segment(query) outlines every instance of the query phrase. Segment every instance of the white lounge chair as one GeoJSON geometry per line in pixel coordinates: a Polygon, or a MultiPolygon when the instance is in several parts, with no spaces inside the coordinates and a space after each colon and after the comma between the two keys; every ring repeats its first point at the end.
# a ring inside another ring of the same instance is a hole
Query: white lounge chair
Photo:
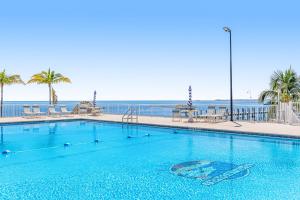
{"type": "Polygon", "coordinates": [[[44,113],[46,112],[41,112],[40,107],[39,105],[33,105],[32,108],[34,115],[39,116],[46,114],[44,113]]]}
{"type": "Polygon", "coordinates": [[[207,113],[202,115],[199,115],[198,118],[204,118],[206,120],[210,122],[216,122],[217,118],[221,117],[220,116],[219,114],[216,114],[216,110],[215,106],[208,106],[207,113]]]}
{"type": "Polygon", "coordinates": [[[216,110],[215,106],[209,106],[208,109],[207,116],[206,116],[208,120],[209,121],[213,122],[217,122],[217,120],[221,120],[225,117],[227,112],[227,108],[223,106],[219,107],[218,112],[216,112],[216,110]]]}
{"type": "Polygon", "coordinates": [[[103,113],[103,109],[100,107],[92,107],[91,110],[91,115],[94,116],[99,116],[103,113]]]}
{"type": "Polygon", "coordinates": [[[64,105],[63,104],[60,108],[61,114],[64,115],[68,115],[72,113],[71,111],[68,111],[66,106],[64,105]]]}
{"type": "Polygon", "coordinates": [[[175,122],[181,122],[182,120],[181,111],[178,107],[177,105],[175,108],[175,109],[172,110],[172,121],[175,122]]]}
{"type": "Polygon", "coordinates": [[[61,113],[56,111],[54,106],[49,106],[48,108],[48,112],[49,116],[58,117],[59,117],[61,113]]]}
{"type": "Polygon", "coordinates": [[[29,117],[33,117],[35,115],[31,110],[31,106],[27,105],[23,105],[23,114],[25,118],[26,116],[29,117]]]}
{"type": "Polygon", "coordinates": [[[88,112],[89,106],[87,104],[83,104],[79,106],[79,114],[88,114],[88,112]]]}
{"type": "Polygon", "coordinates": [[[220,106],[217,114],[216,115],[218,116],[215,116],[221,120],[225,120],[225,118],[227,115],[227,107],[223,106],[220,106]]]}

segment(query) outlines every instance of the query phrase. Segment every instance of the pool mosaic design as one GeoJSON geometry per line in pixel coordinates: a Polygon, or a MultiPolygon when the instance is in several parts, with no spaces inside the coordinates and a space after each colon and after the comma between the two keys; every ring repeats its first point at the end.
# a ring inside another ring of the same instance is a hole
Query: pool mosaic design
{"type": "Polygon", "coordinates": [[[238,165],[222,162],[216,161],[212,161],[201,160],[195,161],[186,162],[174,165],[171,169],[171,172],[179,176],[200,180],[203,185],[210,186],[218,183],[225,180],[232,179],[240,178],[246,176],[250,173],[250,168],[254,166],[251,164],[246,164],[238,165]]]}

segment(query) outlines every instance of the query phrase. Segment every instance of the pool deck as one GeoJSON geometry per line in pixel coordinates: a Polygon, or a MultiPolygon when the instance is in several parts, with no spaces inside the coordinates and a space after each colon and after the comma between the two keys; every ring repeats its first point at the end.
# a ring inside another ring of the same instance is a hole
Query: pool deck
{"type": "MultiPolygon", "coordinates": [[[[183,128],[200,129],[216,131],[231,132],[235,132],[248,134],[265,135],[269,135],[285,137],[289,137],[300,138],[300,126],[295,126],[284,124],[271,123],[259,122],[228,122],[230,121],[216,123],[200,122],[188,123],[185,119],[181,122],[173,122],[171,118],[163,117],[159,117],[139,116],[138,124],[151,125],[172,127],[183,128]]],[[[45,121],[49,121],[82,119],[102,121],[117,122],[122,122],[122,115],[116,115],[107,114],[99,116],[76,115],[65,117],[47,117],[45,116],[37,118],[12,117],[0,119],[0,123],[32,122],[45,121]]]]}

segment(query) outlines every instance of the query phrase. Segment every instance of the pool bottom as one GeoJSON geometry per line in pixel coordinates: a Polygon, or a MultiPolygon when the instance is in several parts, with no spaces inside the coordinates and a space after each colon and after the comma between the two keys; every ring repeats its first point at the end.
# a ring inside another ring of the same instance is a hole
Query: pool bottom
{"type": "Polygon", "coordinates": [[[292,140],[285,139],[253,137],[241,135],[232,135],[200,131],[194,132],[190,130],[143,126],[124,126],[114,123],[102,123],[90,121],[69,121],[63,122],[9,125],[4,127],[2,149],[11,149],[14,153],[8,156],[2,156],[0,160],[0,174],[1,178],[0,199],[233,199],[294,199],[300,195],[296,182],[300,180],[300,175],[299,145],[294,145],[292,140]],[[63,145],[68,142],[72,145],[67,147],[63,145]],[[94,143],[94,139],[98,139],[100,143],[94,143]],[[174,134],[174,129],[179,132],[174,134]]]}

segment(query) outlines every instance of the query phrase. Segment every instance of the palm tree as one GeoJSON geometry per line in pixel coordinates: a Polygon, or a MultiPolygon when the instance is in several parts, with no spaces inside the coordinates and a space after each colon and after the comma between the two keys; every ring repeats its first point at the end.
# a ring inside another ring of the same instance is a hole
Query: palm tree
{"type": "Polygon", "coordinates": [[[20,84],[24,84],[24,83],[19,75],[7,75],[5,70],[4,70],[0,72],[0,84],[1,96],[0,111],[0,115],[2,118],[3,114],[3,90],[5,85],[20,84]]]}
{"type": "Polygon", "coordinates": [[[71,83],[71,80],[67,77],[66,77],[59,73],[54,72],[56,71],[51,71],[50,67],[48,70],[49,71],[42,71],[41,73],[35,74],[34,74],[28,82],[29,83],[46,84],[48,85],[49,91],[49,104],[52,105],[52,86],[53,84],[62,83],[71,83]]]}
{"type": "Polygon", "coordinates": [[[268,101],[272,104],[278,103],[278,98],[280,102],[285,102],[296,101],[300,99],[300,79],[297,75],[295,71],[291,69],[291,66],[290,68],[284,71],[275,71],[271,77],[270,84],[270,88],[269,90],[265,90],[260,94],[259,99],[260,102],[264,102],[268,101]]]}

